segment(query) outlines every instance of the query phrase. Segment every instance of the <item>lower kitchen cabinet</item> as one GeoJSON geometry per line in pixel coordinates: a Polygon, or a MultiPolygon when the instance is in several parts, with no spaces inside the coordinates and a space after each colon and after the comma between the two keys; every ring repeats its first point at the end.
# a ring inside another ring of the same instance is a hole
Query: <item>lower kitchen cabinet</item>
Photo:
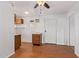
{"type": "Polygon", "coordinates": [[[21,44],[21,35],[15,35],[15,51],[20,48],[21,44]]]}
{"type": "Polygon", "coordinates": [[[35,45],[41,45],[42,43],[42,34],[32,34],[32,44],[35,45]]]}

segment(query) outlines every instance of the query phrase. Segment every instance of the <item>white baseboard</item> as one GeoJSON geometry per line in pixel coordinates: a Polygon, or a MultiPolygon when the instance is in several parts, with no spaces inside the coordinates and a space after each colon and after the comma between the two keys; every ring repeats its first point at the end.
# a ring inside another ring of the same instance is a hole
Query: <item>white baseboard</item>
{"type": "Polygon", "coordinates": [[[6,57],[8,58],[14,54],[16,53],[14,52],[13,52],[6,57]]]}

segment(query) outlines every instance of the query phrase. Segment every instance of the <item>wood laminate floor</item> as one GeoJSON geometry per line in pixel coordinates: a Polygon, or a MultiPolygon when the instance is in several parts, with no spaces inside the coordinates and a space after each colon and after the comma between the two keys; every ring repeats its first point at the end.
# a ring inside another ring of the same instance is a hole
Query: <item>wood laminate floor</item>
{"type": "Polygon", "coordinates": [[[21,45],[20,49],[17,50],[15,54],[10,57],[11,58],[77,58],[77,57],[74,53],[74,49],[72,47],[60,45],[48,44],[44,44],[41,46],[34,46],[30,43],[22,43],[22,47],[21,45]]]}

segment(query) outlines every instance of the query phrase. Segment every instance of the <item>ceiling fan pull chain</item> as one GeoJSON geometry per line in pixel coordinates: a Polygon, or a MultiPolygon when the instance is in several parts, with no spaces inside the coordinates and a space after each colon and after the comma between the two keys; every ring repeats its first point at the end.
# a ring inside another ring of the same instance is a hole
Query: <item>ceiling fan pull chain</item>
{"type": "Polygon", "coordinates": [[[40,16],[42,14],[41,5],[40,7],[40,16]]]}

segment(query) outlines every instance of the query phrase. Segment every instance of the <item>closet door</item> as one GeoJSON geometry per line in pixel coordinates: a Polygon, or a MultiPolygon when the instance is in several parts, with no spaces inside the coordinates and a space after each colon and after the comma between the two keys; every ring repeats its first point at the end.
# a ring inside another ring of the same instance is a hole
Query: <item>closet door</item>
{"type": "Polygon", "coordinates": [[[48,43],[56,44],[56,20],[54,18],[50,17],[45,17],[44,21],[45,19],[45,30],[46,28],[45,37],[45,42],[48,43]]]}
{"type": "Polygon", "coordinates": [[[65,36],[67,37],[67,34],[66,35],[65,33],[67,33],[67,29],[68,30],[66,27],[67,24],[65,22],[67,21],[63,18],[61,17],[57,19],[57,44],[64,45],[66,40],[65,37],[65,36]],[[65,35],[66,36],[63,35],[65,34],[65,35]],[[65,31],[65,30],[66,30],[66,31],[65,31]]]}

